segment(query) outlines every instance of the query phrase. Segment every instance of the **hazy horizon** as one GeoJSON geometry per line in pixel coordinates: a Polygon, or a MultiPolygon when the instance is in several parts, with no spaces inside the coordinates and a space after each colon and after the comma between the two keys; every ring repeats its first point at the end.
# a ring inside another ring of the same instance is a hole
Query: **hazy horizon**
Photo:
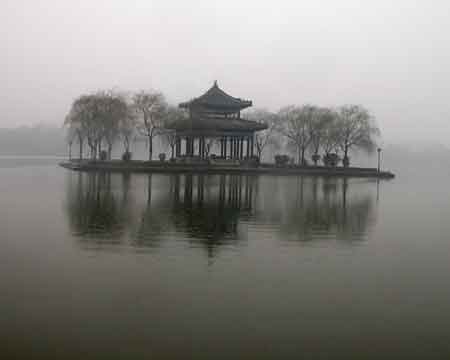
{"type": "Polygon", "coordinates": [[[328,106],[353,103],[365,105],[377,119],[385,143],[406,143],[419,140],[449,145],[450,129],[447,125],[450,109],[445,97],[450,87],[450,73],[446,62],[450,55],[449,36],[450,25],[447,21],[450,4],[444,1],[381,1],[375,3],[368,1],[289,1],[267,2],[257,1],[195,2],[169,1],[65,1],[61,0],[23,1],[2,1],[2,15],[0,42],[5,54],[0,60],[1,87],[0,128],[10,128],[41,123],[60,126],[74,99],[80,94],[106,88],[133,90],[155,88],[164,92],[170,102],[175,103],[200,95],[217,80],[222,88],[232,95],[253,100],[254,106],[275,110],[284,105],[310,103],[328,106]]]}

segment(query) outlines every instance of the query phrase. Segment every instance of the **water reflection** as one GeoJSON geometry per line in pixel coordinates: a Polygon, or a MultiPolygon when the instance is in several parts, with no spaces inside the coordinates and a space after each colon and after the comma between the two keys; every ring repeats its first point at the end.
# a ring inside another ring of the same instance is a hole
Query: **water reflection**
{"type": "Polygon", "coordinates": [[[122,193],[122,198],[118,199],[117,195],[112,189],[112,178],[110,174],[102,173],[96,174],[92,173],[86,174],[78,173],[73,175],[69,178],[67,194],[68,199],[66,207],[70,226],[73,232],[82,238],[93,239],[100,244],[115,244],[120,243],[123,233],[130,218],[129,205],[130,201],[129,197],[130,179],[129,175],[124,177],[122,193]]]}
{"type": "Polygon", "coordinates": [[[84,246],[95,247],[126,245],[138,249],[156,249],[173,241],[180,241],[189,245],[204,248],[209,256],[213,256],[218,249],[243,242],[267,233],[281,241],[296,241],[303,243],[327,239],[333,239],[349,242],[365,240],[369,230],[376,220],[376,214],[374,202],[377,192],[376,184],[366,180],[327,179],[300,177],[263,177],[224,175],[123,175],[99,173],[69,173],[66,208],[71,229],[84,246]]]}
{"type": "Polygon", "coordinates": [[[375,215],[372,192],[367,191],[368,183],[360,184],[352,184],[354,188],[349,192],[349,180],[342,179],[299,178],[295,201],[286,202],[286,209],[280,213],[279,221],[283,225],[279,228],[287,240],[293,240],[307,242],[315,240],[333,239],[349,242],[365,240],[369,227],[375,223],[375,215]]]}

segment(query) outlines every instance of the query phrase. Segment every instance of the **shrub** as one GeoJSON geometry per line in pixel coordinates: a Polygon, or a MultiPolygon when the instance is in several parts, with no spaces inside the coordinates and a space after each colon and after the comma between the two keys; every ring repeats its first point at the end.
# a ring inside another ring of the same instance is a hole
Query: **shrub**
{"type": "Polygon", "coordinates": [[[320,160],[321,156],[318,154],[313,154],[315,155],[311,155],[313,156],[311,157],[314,164],[317,165],[317,164],[320,160]]]}
{"type": "Polygon", "coordinates": [[[127,151],[123,153],[122,156],[122,160],[125,161],[130,161],[132,158],[132,153],[128,151],[127,151]]]}
{"type": "Polygon", "coordinates": [[[290,159],[288,155],[283,155],[277,154],[279,155],[275,155],[274,160],[275,158],[275,164],[278,166],[286,166],[289,162],[290,159]]]}
{"type": "Polygon", "coordinates": [[[324,155],[322,160],[325,166],[332,167],[336,167],[339,162],[340,158],[339,157],[336,153],[332,153],[324,155]]]}
{"type": "Polygon", "coordinates": [[[164,153],[160,153],[159,156],[159,160],[162,162],[164,162],[166,157],[166,154],[164,153]]]}

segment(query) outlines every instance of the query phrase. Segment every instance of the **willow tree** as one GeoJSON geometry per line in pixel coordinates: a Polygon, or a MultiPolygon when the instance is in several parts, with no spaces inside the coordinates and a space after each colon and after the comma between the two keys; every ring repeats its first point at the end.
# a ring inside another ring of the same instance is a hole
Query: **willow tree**
{"type": "Polygon", "coordinates": [[[380,131],[375,123],[374,119],[370,114],[368,110],[359,105],[346,105],[339,108],[338,113],[339,115],[337,123],[337,127],[339,132],[339,136],[338,144],[344,154],[343,163],[345,167],[349,166],[349,159],[348,154],[350,150],[354,148],[363,150],[369,153],[371,153],[376,147],[375,137],[379,136],[380,131]]]}
{"type": "Polygon", "coordinates": [[[73,108],[72,108],[69,113],[66,117],[64,122],[64,126],[68,126],[67,131],[66,139],[68,143],[69,147],[69,159],[72,159],[72,146],[75,139],[78,143],[79,147],[79,159],[82,160],[83,156],[83,148],[85,137],[85,135],[82,128],[76,119],[77,114],[75,112],[73,108]]]}
{"type": "Polygon", "coordinates": [[[96,158],[97,150],[97,146],[101,138],[101,129],[100,124],[97,120],[99,115],[99,109],[94,95],[80,95],[73,103],[65,121],[69,128],[76,132],[78,137],[78,142],[80,146],[80,160],[82,157],[82,150],[84,141],[86,141],[90,149],[91,154],[91,158],[96,158]]]}
{"type": "Polygon", "coordinates": [[[107,153],[108,159],[111,159],[111,155],[114,142],[119,139],[120,133],[120,125],[129,118],[129,109],[124,95],[110,91],[104,91],[95,94],[96,100],[100,109],[98,119],[101,130],[101,140],[104,140],[107,146],[107,153]]]}
{"type": "Polygon", "coordinates": [[[321,148],[326,151],[334,146],[333,142],[333,129],[335,125],[336,117],[335,112],[328,108],[314,108],[312,116],[310,120],[309,128],[310,144],[310,150],[312,154],[312,160],[316,166],[320,158],[319,152],[321,148]]]}
{"type": "Polygon", "coordinates": [[[132,101],[134,109],[138,117],[138,124],[137,128],[140,133],[146,137],[148,142],[149,160],[152,160],[153,154],[153,139],[162,133],[163,127],[163,123],[167,108],[167,104],[164,96],[161,92],[155,91],[141,91],[133,95],[132,101]]]}
{"type": "Polygon", "coordinates": [[[125,153],[130,154],[130,147],[132,142],[135,138],[136,134],[136,118],[132,112],[128,110],[128,115],[121,119],[119,126],[119,137],[122,141],[125,153]]]}
{"type": "Polygon", "coordinates": [[[288,145],[294,147],[298,156],[298,163],[302,165],[306,165],[305,154],[307,149],[311,141],[310,130],[311,123],[315,107],[308,105],[301,106],[301,107],[291,105],[280,109],[278,115],[280,119],[279,132],[288,139],[288,145]]]}

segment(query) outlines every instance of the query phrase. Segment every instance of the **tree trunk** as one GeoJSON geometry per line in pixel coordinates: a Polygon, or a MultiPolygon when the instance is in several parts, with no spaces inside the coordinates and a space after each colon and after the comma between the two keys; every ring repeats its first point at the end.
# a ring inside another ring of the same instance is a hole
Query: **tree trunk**
{"type": "Polygon", "coordinates": [[[175,144],[171,144],[171,159],[174,159],[175,155],[174,157],[174,150],[175,144]]]}
{"type": "Polygon", "coordinates": [[[108,144],[108,160],[111,160],[112,150],[112,144],[108,144]]]}
{"type": "Polygon", "coordinates": [[[79,159],[82,160],[83,154],[83,141],[80,140],[79,143],[79,159]]]}
{"type": "Polygon", "coordinates": [[[304,166],[305,164],[305,148],[306,147],[302,146],[301,153],[301,165],[304,166]]]}
{"type": "Polygon", "coordinates": [[[72,158],[72,141],[69,145],[69,160],[73,159],[72,158]]]}
{"type": "Polygon", "coordinates": [[[91,158],[92,160],[96,160],[97,148],[97,144],[95,141],[95,143],[90,145],[91,154],[91,158]]]}
{"type": "Polygon", "coordinates": [[[152,159],[153,149],[153,141],[152,141],[153,139],[150,135],[149,138],[149,161],[153,160],[152,159]]]}
{"type": "Polygon", "coordinates": [[[348,159],[348,145],[345,145],[344,152],[344,156],[343,163],[344,167],[348,167],[349,163],[349,162],[345,160],[348,159]]]}

